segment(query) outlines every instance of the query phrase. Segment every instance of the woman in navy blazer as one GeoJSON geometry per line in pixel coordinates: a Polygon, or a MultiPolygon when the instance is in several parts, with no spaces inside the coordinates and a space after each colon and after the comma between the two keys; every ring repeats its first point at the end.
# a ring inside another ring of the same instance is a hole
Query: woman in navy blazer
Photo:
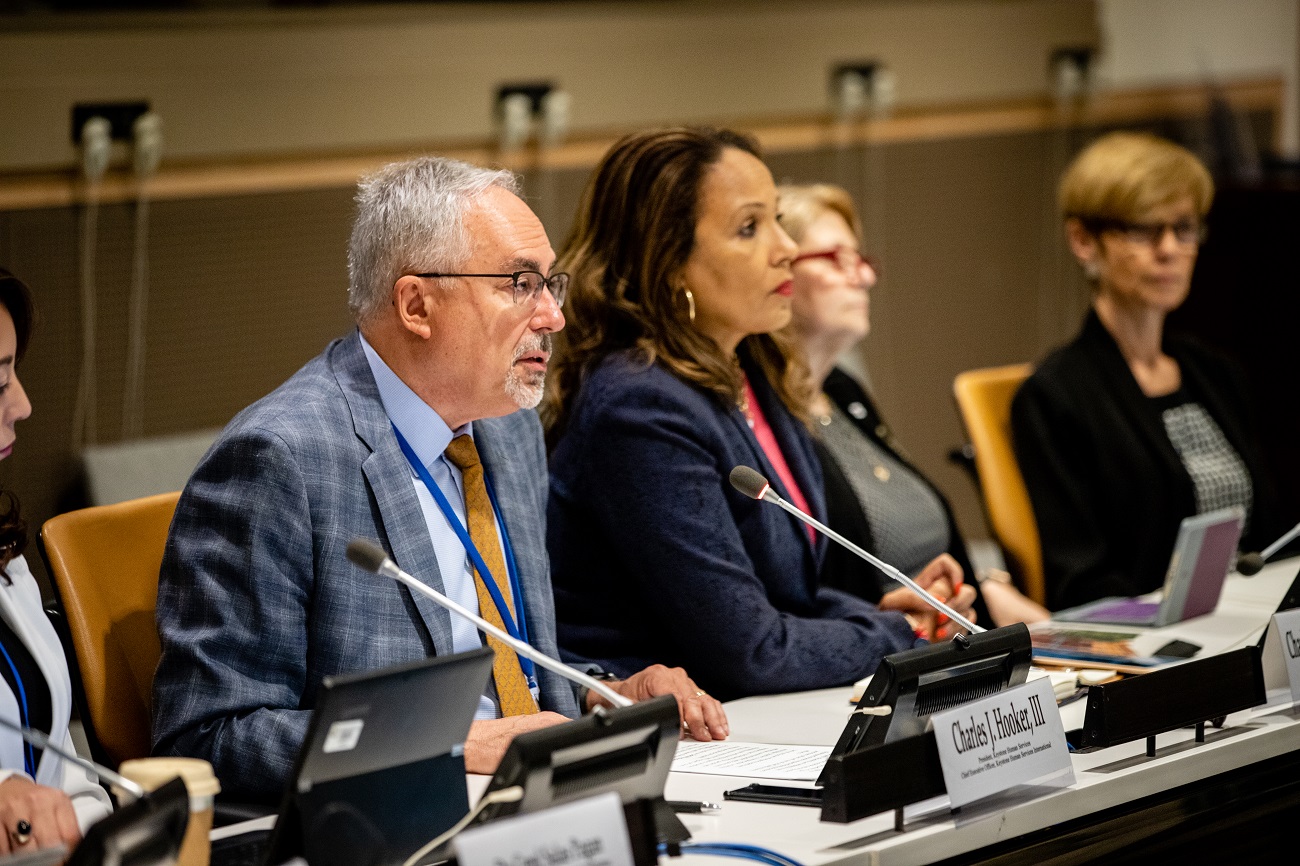
{"type": "Polygon", "coordinates": [[[572,660],[592,661],[621,676],[655,662],[687,667],[699,684],[720,699],[842,685],[873,672],[883,655],[912,647],[919,640],[909,620],[844,593],[819,587],[817,574],[827,544],[786,513],[733,491],[726,478],[735,465],[755,466],[788,499],[825,518],[822,478],[809,436],[799,417],[808,397],[807,371],[774,333],[790,319],[790,261],[797,249],[776,221],[776,189],[751,140],[727,131],[677,129],[631,135],[614,146],[597,168],[558,266],[572,273],[571,307],[548,407],[552,448],[548,530],[561,648],[572,660]]]}

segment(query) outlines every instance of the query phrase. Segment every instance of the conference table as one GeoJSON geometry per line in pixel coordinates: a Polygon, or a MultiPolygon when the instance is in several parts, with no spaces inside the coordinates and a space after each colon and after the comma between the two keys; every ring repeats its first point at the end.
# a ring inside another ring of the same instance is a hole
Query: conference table
{"type": "MultiPolygon", "coordinates": [[[[681,816],[696,841],[742,842],[771,848],[809,866],[836,864],[878,864],[885,866],[947,862],[1086,862],[1104,857],[1109,862],[1164,862],[1177,856],[1185,862],[1249,862],[1270,852],[1293,849],[1298,830],[1293,823],[1300,815],[1300,709],[1293,709],[1288,689],[1272,689],[1266,705],[1228,716],[1222,729],[1208,729],[1204,743],[1195,743],[1191,728],[1158,736],[1156,757],[1147,758],[1144,740],[1071,756],[1076,782],[1065,788],[1023,787],[952,812],[942,798],[909,810],[902,833],[895,831],[892,811],[847,824],[821,823],[817,808],[724,801],[722,792],[747,785],[751,779],[674,772],[668,777],[667,798],[721,803],[718,813],[681,816]]],[[[852,710],[848,687],[802,693],[748,698],[727,703],[732,741],[781,744],[833,745],[852,710]]],[[[1256,643],[1300,567],[1300,559],[1271,564],[1253,578],[1230,575],[1216,613],[1159,630],[1163,634],[1202,645],[1201,656],[1256,643]]],[[[1061,708],[1066,730],[1082,727],[1086,701],[1080,700],[1061,708]]]]}
{"type": "MultiPolygon", "coordinates": [[[[1288,687],[1270,688],[1267,704],[1229,715],[1221,728],[1207,730],[1204,743],[1196,743],[1192,728],[1159,735],[1155,757],[1147,757],[1144,740],[1071,755],[1075,780],[1067,787],[1023,786],[953,812],[943,797],[908,808],[902,832],[895,829],[894,813],[883,813],[846,824],[822,823],[817,808],[727,801],[723,792],[757,781],[798,785],[807,783],[671,772],[664,793],[668,799],[721,803],[719,812],[680,815],[695,842],[731,842],[767,847],[808,866],[902,866],[939,863],[1137,863],[1262,862],[1294,847],[1300,816],[1300,705],[1293,706],[1288,687]]],[[[748,698],[727,703],[732,742],[830,746],[837,740],[853,707],[850,687],[748,698]]],[[[1230,574],[1215,613],[1158,630],[1161,635],[1202,645],[1198,658],[1257,643],[1300,568],[1300,558],[1270,564],[1253,579],[1230,574]]],[[[1086,701],[1078,700],[1060,709],[1066,731],[1082,727],[1086,701]]],[[[269,826],[270,818],[213,831],[214,838],[269,826]]],[[[476,801],[488,784],[487,776],[469,776],[469,796],[476,801]]],[[[678,862],[708,866],[724,858],[694,853],[678,862]]]]}

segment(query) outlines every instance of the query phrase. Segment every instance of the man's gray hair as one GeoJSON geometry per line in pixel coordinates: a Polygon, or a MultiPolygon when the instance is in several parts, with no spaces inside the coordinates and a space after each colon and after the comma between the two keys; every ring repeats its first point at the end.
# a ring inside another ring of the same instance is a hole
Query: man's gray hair
{"type": "Polygon", "coordinates": [[[356,197],[357,211],[348,248],[349,284],[349,307],[358,324],[371,319],[390,303],[393,284],[403,274],[459,270],[470,254],[470,240],[463,223],[477,196],[495,185],[518,195],[518,180],[510,171],[486,169],[448,158],[422,157],[388,165],[360,180],[356,197]]]}

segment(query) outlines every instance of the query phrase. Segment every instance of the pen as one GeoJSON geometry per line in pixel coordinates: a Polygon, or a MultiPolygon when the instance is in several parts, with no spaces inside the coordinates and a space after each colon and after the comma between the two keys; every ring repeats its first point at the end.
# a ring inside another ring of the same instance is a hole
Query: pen
{"type": "Polygon", "coordinates": [[[721,807],[717,803],[689,801],[668,800],[667,802],[671,809],[676,813],[696,814],[699,813],[711,813],[720,811],[721,807]]]}
{"type": "Polygon", "coordinates": [[[1081,686],[1071,694],[1063,698],[1057,702],[1058,707],[1063,707],[1088,695],[1089,687],[1086,686],[1081,686]]]}

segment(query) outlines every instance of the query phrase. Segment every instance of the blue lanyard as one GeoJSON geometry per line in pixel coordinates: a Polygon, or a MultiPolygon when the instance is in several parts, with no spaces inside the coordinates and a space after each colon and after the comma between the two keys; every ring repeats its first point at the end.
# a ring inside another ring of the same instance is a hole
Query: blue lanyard
{"type": "MultiPolygon", "coordinates": [[[[501,517],[494,489],[485,472],[485,481],[494,514],[500,527],[508,574],[513,596],[519,611],[519,625],[517,626],[513,615],[482,556],[445,496],[396,425],[392,425],[401,450],[420,479],[428,489],[440,510],[464,547],[498,611],[508,634],[516,639],[528,642],[527,627],[524,614],[524,603],[518,578],[514,553],[504,521],[501,517]]],[[[534,665],[530,659],[516,653],[530,689],[537,689],[534,665]]]]}
{"type": "MultiPolygon", "coordinates": [[[[12,672],[17,689],[20,706],[20,720],[23,727],[30,727],[28,705],[23,682],[18,670],[6,648],[0,642],[0,652],[12,672]]],[[[24,739],[24,761],[25,771],[35,781],[36,775],[34,747],[24,739]]]]}

